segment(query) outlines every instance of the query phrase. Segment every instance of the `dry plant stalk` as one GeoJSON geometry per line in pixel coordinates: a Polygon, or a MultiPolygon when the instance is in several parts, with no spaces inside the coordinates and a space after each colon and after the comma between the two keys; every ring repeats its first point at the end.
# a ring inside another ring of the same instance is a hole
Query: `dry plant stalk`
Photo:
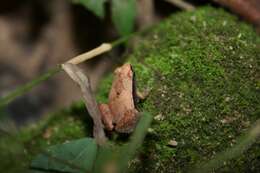
{"type": "Polygon", "coordinates": [[[242,16],[247,20],[250,22],[251,22],[256,25],[256,27],[260,28],[260,12],[259,7],[260,9],[258,2],[259,4],[259,0],[213,0],[216,2],[223,5],[229,8],[236,13],[240,14],[242,16]]]}
{"type": "Polygon", "coordinates": [[[202,163],[191,169],[190,170],[189,172],[195,173],[210,172],[213,170],[217,171],[217,169],[224,165],[222,164],[232,159],[236,158],[247,150],[258,140],[259,140],[260,134],[260,120],[259,118],[256,122],[247,133],[246,133],[238,139],[239,142],[234,146],[218,154],[212,159],[202,163]]]}
{"type": "Polygon", "coordinates": [[[138,27],[141,29],[142,29],[146,28],[150,26],[156,21],[157,17],[155,13],[154,2],[151,0],[138,0],[137,3],[137,9],[138,13],[137,18],[138,27]]]}
{"type": "Polygon", "coordinates": [[[194,6],[191,4],[183,0],[164,0],[174,5],[175,6],[176,6],[181,9],[187,11],[191,11],[195,10],[195,6],[194,6]]]}
{"type": "Polygon", "coordinates": [[[89,113],[93,120],[94,124],[93,131],[93,135],[99,145],[101,145],[105,144],[106,140],[105,132],[104,131],[103,124],[101,118],[101,114],[98,107],[96,100],[92,91],[89,79],[86,75],[84,75],[83,71],[78,67],[74,64],[68,63],[66,63],[62,65],[62,67],[67,74],[80,86],[83,96],[86,107],[89,113]]]}
{"type": "Polygon", "coordinates": [[[81,63],[96,56],[108,51],[110,51],[112,49],[112,45],[108,43],[104,43],[102,44],[98,47],[87,52],[79,55],[67,61],[66,63],[77,64],[81,63]]]}

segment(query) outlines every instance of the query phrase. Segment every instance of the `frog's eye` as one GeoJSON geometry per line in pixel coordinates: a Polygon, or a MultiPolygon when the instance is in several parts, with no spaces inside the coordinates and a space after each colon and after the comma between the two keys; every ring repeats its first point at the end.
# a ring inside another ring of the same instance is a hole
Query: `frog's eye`
{"type": "Polygon", "coordinates": [[[133,74],[132,71],[128,71],[127,76],[130,78],[132,78],[133,74]]]}
{"type": "Polygon", "coordinates": [[[117,74],[121,72],[121,68],[119,67],[115,69],[117,70],[114,71],[115,74],[117,74]]]}

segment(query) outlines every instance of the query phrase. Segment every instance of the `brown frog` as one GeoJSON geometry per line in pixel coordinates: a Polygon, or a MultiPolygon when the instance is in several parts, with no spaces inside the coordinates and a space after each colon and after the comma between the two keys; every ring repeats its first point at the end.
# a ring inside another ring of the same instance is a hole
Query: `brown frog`
{"type": "Polygon", "coordinates": [[[134,73],[131,65],[127,63],[122,66],[117,68],[114,73],[115,76],[112,85],[109,95],[109,100],[108,104],[100,104],[99,107],[101,113],[101,117],[104,125],[106,129],[111,131],[114,130],[120,133],[129,133],[133,131],[136,125],[139,118],[139,114],[135,106],[136,101],[137,97],[135,87],[134,77],[134,73]]]}

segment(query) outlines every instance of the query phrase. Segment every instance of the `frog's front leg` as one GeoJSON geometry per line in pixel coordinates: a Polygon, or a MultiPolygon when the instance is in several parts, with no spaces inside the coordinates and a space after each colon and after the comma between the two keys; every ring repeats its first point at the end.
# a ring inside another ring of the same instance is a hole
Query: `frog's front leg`
{"type": "Polygon", "coordinates": [[[134,95],[134,99],[135,105],[138,103],[139,103],[145,100],[148,96],[150,92],[150,91],[151,90],[147,89],[143,91],[136,90],[138,91],[135,91],[134,95]]]}
{"type": "Polygon", "coordinates": [[[137,90],[136,94],[138,98],[138,99],[143,100],[145,100],[149,94],[150,92],[151,91],[147,89],[145,90],[141,92],[142,91],[137,90]]]}
{"type": "Polygon", "coordinates": [[[109,104],[99,104],[99,109],[101,113],[101,118],[104,125],[107,130],[112,131],[114,129],[113,120],[113,116],[108,105],[109,104]]]}

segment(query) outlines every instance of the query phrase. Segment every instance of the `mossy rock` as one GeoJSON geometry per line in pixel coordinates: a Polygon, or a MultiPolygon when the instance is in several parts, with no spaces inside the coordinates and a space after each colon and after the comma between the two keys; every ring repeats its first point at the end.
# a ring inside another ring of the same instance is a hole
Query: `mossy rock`
{"type": "MultiPolygon", "coordinates": [[[[153,30],[134,50],[132,54],[128,57],[128,61],[132,64],[136,74],[137,86],[140,91],[149,89],[150,93],[146,100],[138,105],[140,110],[146,110],[156,117],[153,122],[150,131],[145,139],[144,144],[139,155],[131,165],[131,172],[185,172],[193,166],[213,158],[216,154],[229,148],[237,143],[237,138],[245,132],[260,116],[259,111],[260,91],[259,71],[260,39],[251,27],[236,18],[223,10],[210,7],[205,7],[192,12],[183,12],[172,16],[153,30]],[[178,146],[172,147],[167,145],[170,140],[175,140],[178,146]]],[[[90,136],[92,126],[82,103],[78,103],[71,108],[50,116],[32,127],[28,127],[15,136],[2,138],[0,142],[1,151],[0,157],[5,159],[0,164],[1,170],[8,172],[16,172],[28,166],[32,157],[43,149],[51,145],[86,136],[90,136]],[[14,145],[13,149],[6,143],[14,145]],[[15,144],[18,139],[21,145],[15,144]]],[[[260,143],[258,139],[246,152],[224,164],[217,172],[260,172],[260,143]]],[[[98,93],[98,100],[106,101],[112,79],[110,77],[103,82],[98,93]]]]}

